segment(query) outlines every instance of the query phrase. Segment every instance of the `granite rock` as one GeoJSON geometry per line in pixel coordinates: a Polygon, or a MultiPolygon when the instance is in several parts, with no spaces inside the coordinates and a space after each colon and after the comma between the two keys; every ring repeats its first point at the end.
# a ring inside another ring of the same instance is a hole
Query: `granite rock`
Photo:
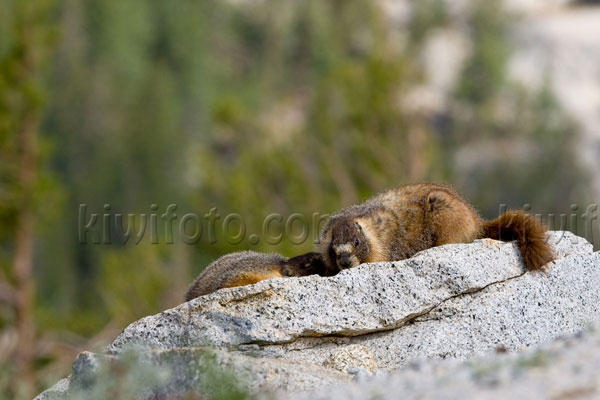
{"type": "Polygon", "coordinates": [[[551,232],[549,237],[558,258],[549,265],[546,272],[525,272],[516,244],[485,239],[469,244],[446,245],[421,252],[410,259],[397,262],[368,264],[344,271],[333,277],[280,278],[263,281],[254,285],[220,290],[133,323],[109,345],[106,354],[82,353],[75,363],[71,377],[41,395],[41,399],[60,398],[101,365],[121,358],[134,347],[148,365],[157,365],[178,377],[141,397],[161,398],[191,390],[200,391],[205,369],[202,361],[209,352],[219,367],[232,372],[245,386],[250,393],[284,392],[293,393],[319,388],[340,385],[402,369],[420,360],[464,360],[501,351],[515,352],[552,341],[559,336],[579,332],[600,317],[600,253],[593,253],[591,244],[571,233],[551,232]]]}
{"type": "Polygon", "coordinates": [[[600,397],[600,332],[597,325],[578,333],[557,339],[550,343],[519,353],[500,353],[462,362],[455,360],[415,362],[405,368],[373,377],[366,377],[356,382],[342,384],[319,390],[292,394],[285,397],[297,400],[376,399],[393,399],[404,398],[460,400],[465,399],[582,399],[596,399],[600,397]]]}

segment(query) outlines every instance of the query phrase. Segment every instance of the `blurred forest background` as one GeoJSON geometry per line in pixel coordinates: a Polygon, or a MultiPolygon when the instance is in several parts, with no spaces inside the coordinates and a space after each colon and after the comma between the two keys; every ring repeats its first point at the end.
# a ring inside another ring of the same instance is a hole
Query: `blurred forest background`
{"type": "Polygon", "coordinates": [[[199,241],[194,245],[140,242],[104,244],[78,243],[79,204],[87,203],[89,212],[103,212],[107,202],[113,212],[148,214],[153,203],[161,214],[170,203],[177,203],[179,217],[186,212],[204,213],[216,206],[222,216],[233,211],[243,216],[249,232],[260,232],[264,217],[270,213],[328,213],[400,184],[427,180],[452,183],[488,218],[497,215],[500,202],[517,209],[528,203],[538,213],[571,213],[571,203],[582,205],[592,201],[589,170],[580,165],[577,149],[579,127],[557,102],[549,86],[533,91],[509,79],[506,66],[511,52],[509,25],[518,19],[495,1],[471,1],[458,13],[442,1],[419,1],[401,18],[391,18],[387,2],[363,0],[246,1],[72,0],[1,0],[0,11],[0,397],[31,396],[68,373],[76,352],[101,348],[133,320],[179,304],[189,282],[210,261],[227,252],[249,248],[292,255],[313,249],[311,240],[296,246],[287,239],[278,245],[199,241]],[[432,37],[454,29],[466,37],[464,57],[454,72],[441,56],[432,68],[424,51],[432,37]],[[446,74],[444,96],[431,96],[427,89],[435,73],[446,74]]]}

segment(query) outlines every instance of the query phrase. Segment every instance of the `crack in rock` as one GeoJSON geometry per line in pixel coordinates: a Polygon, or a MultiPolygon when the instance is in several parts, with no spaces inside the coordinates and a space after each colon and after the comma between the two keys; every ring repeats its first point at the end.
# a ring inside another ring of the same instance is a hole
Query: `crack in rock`
{"type": "MultiPolygon", "coordinates": [[[[440,301],[436,304],[427,308],[421,312],[411,314],[394,324],[386,326],[381,328],[368,331],[339,331],[324,335],[317,335],[310,332],[298,335],[293,340],[276,342],[251,341],[240,345],[229,347],[232,349],[239,350],[240,346],[251,345],[257,345],[260,347],[285,344],[293,344],[299,340],[308,338],[321,339],[352,337],[364,336],[398,329],[410,323],[418,323],[422,321],[426,321],[429,319],[420,319],[433,311],[433,310],[454,299],[465,296],[469,296],[483,291],[489,288],[521,277],[529,272],[523,272],[523,273],[501,280],[489,283],[479,288],[474,288],[458,294],[453,295],[440,301]]],[[[305,347],[301,350],[315,348],[322,343],[318,343],[310,347],[305,347]]]]}
{"type": "MultiPolygon", "coordinates": [[[[578,332],[591,321],[600,320],[600,253],[592,253],[592,246],[583,239],[567,233],[551,232],[549,236],[559,258],[545,273],[524,273],[519,251],[514,244],[483,240],[468,244],[456,244],[429,249],[405,261],[360,266],[331,277],[282,278],[263,281],[249,286],[221,290],[133,323],[126,328],[106,350],[115,357],[133,345],[152,364],[163,364],[173,371],[178,380],[160,389],[162,394],[175,395],[196,385],[203,368],[198,356],[205,351],[196,348],[215,349],[222,363],[247,376],[256,389],[270,388],[290,392],[313,389],[403,367],[421,359],[464,359],[493,352],[499,347],[511,352],[550,341],[558,336],[578,332]]],[[[65,393],[74,375],[86,373],[94,364],[77,362],[71,377],[58,383],[55,393],[65,393]]]]}
{"type": "MultiPolygon", "coordinates": [[[[366,264],[340,273],[333,277],[276,278],[248,286],[226,289],[198,298],[174,308],[131,324],[107,349],[112,353],[119,353],[123,347],[132,344],[162,348],[171,348],[183,345],[194,346],[234,347],[241,344],[278,344],[291,343],[299,338],[335,336],[359,336],[396,329],[419,317],[427,314],[446,301],[522,275],[523,269],[521,257],[515,244],[484,240],[468,244],[454,244],[428,249],[407,260],[390,263],[366,264]]],[[[564,239],[556,243],[557,255],[591,253],[590,243],[564,239]]]]}

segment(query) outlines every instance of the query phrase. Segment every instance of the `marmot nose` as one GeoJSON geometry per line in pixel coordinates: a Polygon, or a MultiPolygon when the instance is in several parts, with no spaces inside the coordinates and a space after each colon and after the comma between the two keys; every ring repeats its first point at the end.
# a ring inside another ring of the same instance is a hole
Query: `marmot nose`
{"type": "Polygon", "coordinates": [[[341,254],[338,258],[338,265],[342,268],[350,268],[352,265],[350,254],[344,253],[345,254],[341,254]]]}

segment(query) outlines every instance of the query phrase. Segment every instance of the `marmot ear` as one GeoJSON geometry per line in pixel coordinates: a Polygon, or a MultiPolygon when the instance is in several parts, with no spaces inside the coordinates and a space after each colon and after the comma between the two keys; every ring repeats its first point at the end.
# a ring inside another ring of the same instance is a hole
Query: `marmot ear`
{"type": "Polygon", "coordinates": [[[449,196],[447,192],[441,191],[433,191],[428,194],[426,201],[425,207],[427,212],[432,212],[447,207],[449,203],[449,196]]]}
{"type": "Polygon", "coordinates": [[[362,227],[359,223],[355,221],[354,223],[357,228],[360,232],[363,232],[363,228],[362,227]]]}

